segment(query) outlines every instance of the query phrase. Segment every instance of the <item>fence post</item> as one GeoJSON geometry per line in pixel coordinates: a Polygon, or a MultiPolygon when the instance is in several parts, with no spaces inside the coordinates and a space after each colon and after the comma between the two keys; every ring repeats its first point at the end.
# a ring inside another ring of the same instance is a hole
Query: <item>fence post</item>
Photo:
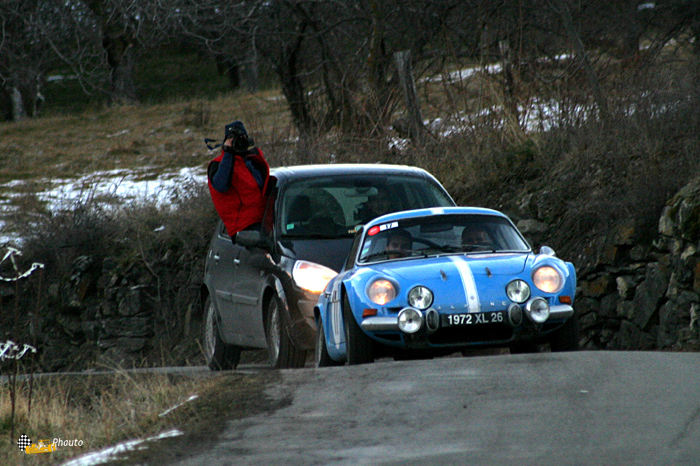
{"type": "Polygon", "coordinates": [[[410,50],[395,52],[394,59],[397,67],[399,79],[402,87],[406,103],[410,125],[410,135],[412,140],[419,145],[423,146],[425,142],[426,132],[422,119],[421,112],[417,97],[412,67],[410,50]]]}

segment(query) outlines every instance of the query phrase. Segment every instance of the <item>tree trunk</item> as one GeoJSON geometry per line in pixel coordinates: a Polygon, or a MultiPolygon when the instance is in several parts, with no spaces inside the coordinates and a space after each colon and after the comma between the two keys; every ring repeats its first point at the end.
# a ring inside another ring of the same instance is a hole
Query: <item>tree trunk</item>
{"type": "Polygon", "coordinates": [[[106,37],[102,42],[107,54],[107,59],[110,69],[111,82],[110,95],[110,103],[125,104],[137,102],[136,88],[134,75],[136,66],[137,56],[135,44],[128,38],[122,36],[118,37],[106,37]]]}
{"type": "Polygon", "coordinates": [[[23,100],[22,95],[20,91],[17,87],[12,87],[10,90],[10,97],[12,109],[12,121],[20,121],[26,118],[26,113],[23,100]]]}
{"type": "Polygon", "coordinates": [[[389,88],[387,78],[391,57],[387,55],[384,33],[386,29],[385,20],[380,8],[382,3],[378,0],[369,0],[367,7],[369,11],[371,22],[368,38],[368,52],[367,61],[369,85],[371,92],[366,101],[366,111],[373,127],[372,133],[380,132],[389,116],[393,94],[389,88]]]}
{"type": "Polygon", "coordinates": [[[602,120],[606,122],[609,118],[609,112],[606,99],[603,92],[597,75],[591,64],[587,53],[585,49],[580,36],[574,26],[570,11],[566,2],[568,0],[557,0],[559,12],[567,35],[573,46],[578,59],[581,60],[588,82],[593,94],[594,99],[602,120]]]}
{"type": "Polygon", "coordinates": [[[255,35],[253,35],[252,43],[247,54],[246,61],[242,71],[242,77],[248,91],[252,93],[257,92],[259,85],[259,55],[256,46],[255,35]]]}
{"type": "Polygon", "coordinates": [[[19,121],[29,117],[33,117],[38,116],[41,105],[44,99],[40,92],[42,79],[37,69],[26,69],[18,70],[11,78],[6,81],[3,87],[3,92],[6,108],[6,117],[8,117],[13,121],[19,121]]]}
{"type": "Polygon", "coordinates": [[[422,146],[425,142],[426,132],[423,122],[419,103],[417,98],[411,60],[411,51],[402,51],[394,53],[394,57],[398,71],[399,78],[403,91],[406,103],[410,125],[410,131],[411,139],[417,144],[422,146]]]}
{"type": "Polygon", "coordinates": [[[242,69],[242,74],[246,89],[250,92],[253,93],[257,92],[259,88],[259,71],[257,58],[256,57],[249,60],[242,69]]]}
{"type": "Polygon", "coordinates": [[[315,123],[310,111],[302,79],[298,71],[299,67],[299,55],[301,52],[301,46],[305,36],[305,32],[308,25],[304,24],[298,29],[296,40],[287,44],[281,55],[275,68],[281,82],[283,93],[288,103],[294,124],[300,133],[302,140],[310,135],[315,127],[315,123]]]}
{"type": "Polygon", "coordinates": [[[314,125],[308,107],[301,79],[297,76],[288,73],[280,75],[283,93],[288,103],[293,120],[295,125],[303,137],[311,133],[314,125]]]}
{"type": "Polygon", "coordinates": [[[506,115],[509,125],[518,136],[522,133],[522,129],[520,125],[520,117],[515,96],[515,79],[513,73],[512,59],[510,45],[507,40],[502,40],[498,42],[501,58],[503,81],[503,96],[506,115]]]}

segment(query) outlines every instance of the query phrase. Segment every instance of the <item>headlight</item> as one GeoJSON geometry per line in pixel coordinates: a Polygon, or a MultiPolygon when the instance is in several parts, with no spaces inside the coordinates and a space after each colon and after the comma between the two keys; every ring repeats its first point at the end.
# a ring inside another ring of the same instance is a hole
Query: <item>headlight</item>
{"type": "Polygon", "coordinates": [[[329,281],[338,274],[334,271],[324,266],[314,263],[300,260],[295,262],[292,273],[292,276],[297,286],[313,293],[321,293],[325,288],[329,281]]]}
{"type": "Polygon", "coordinates": [[[550,312],[549,304],[545,299],[541,298],[536,298],[526,303],[526,314],[534,324],[542,324],[549,318],[550,312]]]}
{"type": "Polygon", "coordinates": [[[561,290],[563,286],[563,278],[559,272],[554,268],[550,266],[544,266],[537,269],[533,274],[533,282],[536,287],[542,291],[548,293],[555,293],[561,290]]]}
{"type": "Polygon", "coordinates": [[[367,290],[367,294],[370,300],[376,304],[383,305],[394,299],[396,296],[396,290],[393,284],[389,280],[383,279],[378,279],[371,284],[367,290]]]}
{"type": "Polygon", "coordinates": [[[529,285],[525,281],[521,280],[513,280],[507,285],[506,290],[508,298],[512,301],[516,303],[521,304],[525,302],[529,299],[531,292],[529,285]]]}
{"type": "Polygon", "coordinates": [[[398,325],[401,331],[405,333],[410,334],[417,332],[422,326],[423,322],[423,318],[422,313],[418,310],[411,308],[405,308],[399,312],[398,317],[398,325]]]}
{"type": "Polygon", "coordinates": [[[426,309],[432,305],[433,299],[433,294],[430,289],[423,286],[415,286],[409,293],[408,297],[408,301],[411,306],[422,310],[426,309]]]}

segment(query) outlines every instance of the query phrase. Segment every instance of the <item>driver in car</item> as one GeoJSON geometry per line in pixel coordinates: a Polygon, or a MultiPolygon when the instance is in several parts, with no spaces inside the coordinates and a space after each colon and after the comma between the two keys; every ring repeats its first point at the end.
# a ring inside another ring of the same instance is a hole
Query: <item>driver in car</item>
{"type": "Polygon", "coordinates": [[[471,226],[466,226],[462,232],[461,238],[462,246],[465,247],[484,247],[493,248],[493,243],[486,229],[481,225],[473,225],[471,226]]]}
{"type": "Polygon", "coordinates": [[[391,230],[387,237],[387,242],[385,251],[388,257],[392,259],[405,256],[409,252],[412,250],[413,239],[410,233],[403,229],[399,228],[397,229],[391,230]]]}
{"type": "Polygon", "coordinates": [[[368,198],[368,199],[364,205],[360,217],[361,223],[366,223],[373,219],[388,213],[395,211],[391,199],[391,195],[386,187],[382,186],[379,186],[376,193],[368,198]]]}

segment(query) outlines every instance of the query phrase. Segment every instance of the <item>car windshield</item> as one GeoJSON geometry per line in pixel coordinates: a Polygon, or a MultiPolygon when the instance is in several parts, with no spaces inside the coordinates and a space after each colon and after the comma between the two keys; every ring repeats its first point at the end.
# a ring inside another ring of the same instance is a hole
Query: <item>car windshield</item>
{"type": "Polygon", "coordinates": [[[322,237],[326,238],[347,237],[354,235],[357,225],[364,224],[376,217],[392,212],[430,207],[453,206],[453,202],[439,186],[427,178],[410,176],[383,176],[358,174],[321,177],[301,180],[287,184],[281,196],[279,229],[282,237],[322,237]]]}
{"type": "Polygon", "coordinates": [[[529,246],[514,227],[507,219],[498,216],[478,214],[468,215],[437,215],[426,217],[413,218],[377,225],[369,229],[362,245],[359,262],[370,262],[440,254],[469,253],[474,254],[500,252],[525,252],[530,250],[529,246]]]}

